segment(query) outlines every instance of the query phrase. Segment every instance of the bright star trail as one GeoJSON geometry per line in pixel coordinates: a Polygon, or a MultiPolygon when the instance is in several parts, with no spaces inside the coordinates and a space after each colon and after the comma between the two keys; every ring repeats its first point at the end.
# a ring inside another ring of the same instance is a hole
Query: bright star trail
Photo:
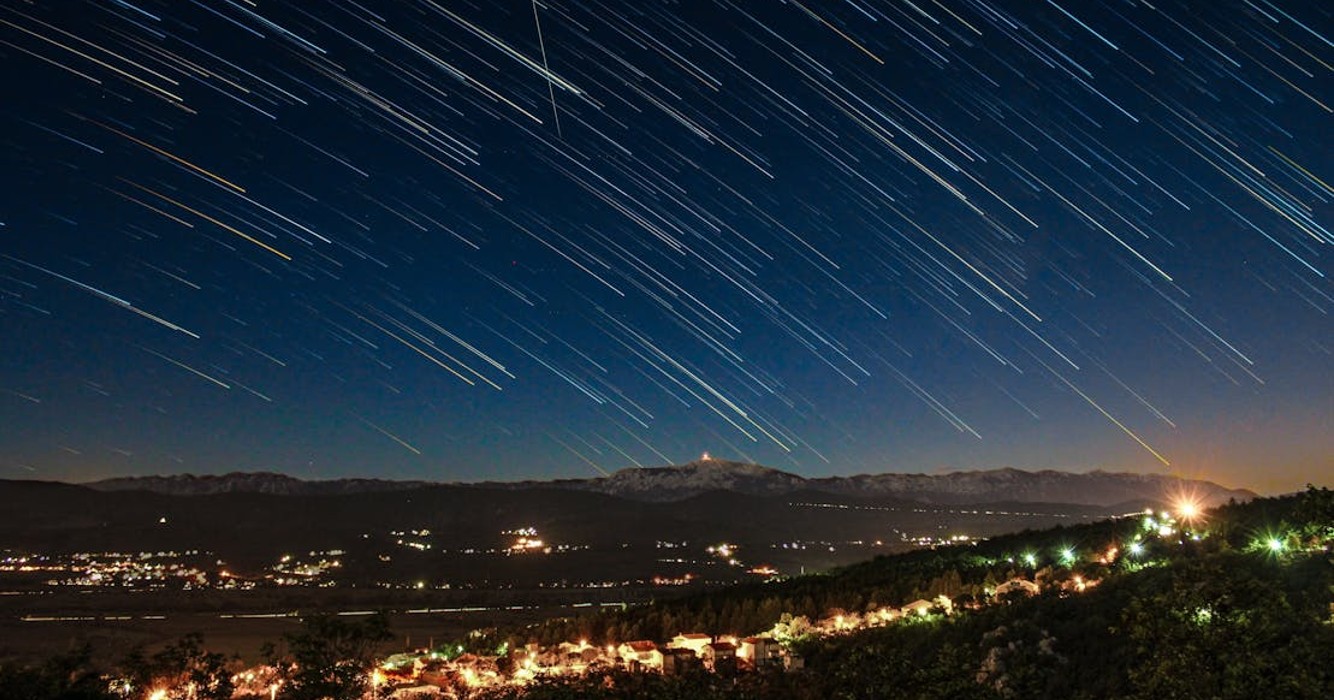
{"type": "Polygon", "coordinates": [[[714,453],[809,475],[1002,467],[1166,471],[1279,491],[1334,473],[1334,337],[1331,333],[1332,5],[1272,0],[1033,0],[603,2],[599,1],[76,1],[0,4],[4,189],[0,205],[0,477],[80,480],[127,474],[272,470],[312,478],[352,475],[459,480],[587,476],[714,453]]]}

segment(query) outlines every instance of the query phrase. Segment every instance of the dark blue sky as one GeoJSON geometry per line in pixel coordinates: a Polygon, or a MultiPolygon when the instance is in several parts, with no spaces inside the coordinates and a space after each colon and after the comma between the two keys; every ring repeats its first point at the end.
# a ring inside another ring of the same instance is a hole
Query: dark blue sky
{"type": "Polygon", "coordinates": [[[80,480],[126,474],[275,470],[315,478],[351,475],[458,480],[566,477],[688,460],[705,451],[811,475],[1016,467],[1177,472],[1270,491],[1329,481],[1334,466],[1329,264],[1331,49],[1328,4],[1263,0],[1210,2],[926,0],[922,2],[290,2],[113,0],[0,6],[4,180],[0,208],[0,477],[80,480]]]}

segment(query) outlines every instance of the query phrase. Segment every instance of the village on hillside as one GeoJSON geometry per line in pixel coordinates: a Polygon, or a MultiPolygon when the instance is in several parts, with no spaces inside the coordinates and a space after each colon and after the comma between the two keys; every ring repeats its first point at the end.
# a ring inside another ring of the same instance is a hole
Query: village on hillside
{"type": "MultiPolygon", "coordinates": [[[[588,640],[567,641],[545,647],[534,643],[512,649],[504,645],[493,655],[465,653],[462,646],[419,650],[387,656],[371,673],[371,697],[399,700],[454,700],[467,697],[470,691],[509,684],[524,685],[539,677],[571,675],[610,669],[673,675],[700,670],[725,675],[772,669],[797,672],[804,668],[804,658],[793,649],[792,642],[799,639],[847,634],[868,628],[906,622],[925,621],[957,613],[956,603],[942,594],[931,600],[918,599],[899,606],[885,606],[867,612],[831,611],[831,615],[814,621],[802,616],[783,615],[769,630],[753,636],[713,635],[700,632],[680,632],[664,643],[645,639],[602,645],[591,644],[588,640]]],[[[1059,579],[1033,578],[1012,578],[991,589],[988,600],[992,605],[1054,589],[1063,595],[1082,593],[1100,582],[1078,576],[1059,579]]],[[[236,675],[236,692],[277,695],[277,669],[261,667],[236,675]]],[[[1094,556],[1102,561],[1116,558],[1120,553],[1114,546],[1094,556]]],[[[1034,561],[1021,558],[1020,562],[1033,567],[1034,561]]],[[[1171,526],[1163,526],[1159,534],[1168,534],[1171,526]]],[[[970,602],[968,606],[981,608],[982,602],[970,602]]]]}
{"type": "MultiPolygon", "coordinates": [[[[959,576],[948,564],[923,573],[918,583],[898,589],[912,601],[841,609],[830,607],[817,617],[794,613],[813,609],[808,605],[779,606],[745,624],[719,623],[707,614],[676,617],[677,622],[654,626],[631,623],[636,611],[626,609],[624,622],[597,617],[555,620],[553,626],[526,630],[479,629],[456,641],[384,656],[375,649],[388,638],[386,613],[364,612],[315,615],[303,621],[305,633],[286,635],[287,653],[266,653],[267,663],[239,670],[219,654],[203,653],[197,636],[163,652],[204,663],[163,673],[102,677],[114,696],[137,700],[181,700],[203,696],[200,683],[208,682],[210,698],[306,697],[312,692],[327,694],[332,683],[343,689],[339,697],[367,700],[466,700],[479,697],[521,697],[528,687],[581,681],[588,677],[637,676],[645,682],[669,682],[673,675],[688,680],[712,673],[728,686],[810,672],[807,664],[825,670],[824,646],[869,629],[904,626],[924,629],[984,611],[997,611],[1028,598],[1073,599],[1124,574],[1157,570],[1184,556],[1186,562],[1205,550],[1236,547],[1276,560],[1331,552],[1330,528],[1251,528],[1245,539],[1214,543],[1218,528],[1198,526],[1206,520],[1196,503],[1182,502],[1171,511],[1147,510],[1125,516],[1126,524],[1087,531],[1077,544],[1060,531],[999,546],[953,545],[946,558],[958,556],[987,571],[984,578],[974,571],[970,588],[936,584],[959,576]],[[365,624],[343,621],[343,615],[370,615],[365,624]],[[776,621],[768,616],[786,607],[776,621]],[[644,628],[655,638],[641,638],[644,628]]],[[[898,576],[893,565],[850,574],[884,579],[898,576]]],[[[899,563],[903,573],[929,559],[919,557],[899,563]]],[[[665,611],[653,619],[674,617],[665,611]]]]}

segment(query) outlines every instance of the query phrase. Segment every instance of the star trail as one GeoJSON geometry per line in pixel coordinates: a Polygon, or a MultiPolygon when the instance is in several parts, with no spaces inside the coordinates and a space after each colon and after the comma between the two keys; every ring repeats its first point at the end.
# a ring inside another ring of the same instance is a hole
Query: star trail
{"type": "Polygon", "coordinates": [[[80,480],[126,474],[271,470],[314,478],[350,475],[453,480],[571,477],[687,460],[705,451],[811,475],[1012,467],[1174,472],[1263,489],[1290,489],[1334,471],[1329,272],[1331,9],[1325,2],[1084,0],[546,2],[154,0],[41,3],[0,3],[4,183],[0,216],[0,477],[80,480]]]}

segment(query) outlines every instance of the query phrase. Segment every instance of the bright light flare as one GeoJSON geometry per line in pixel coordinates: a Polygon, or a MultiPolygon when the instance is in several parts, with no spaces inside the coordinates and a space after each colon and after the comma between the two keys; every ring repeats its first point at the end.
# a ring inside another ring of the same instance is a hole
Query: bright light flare
{"type": "Polygon", "coordinates": [[[1203,510],[1198,500],[1188,496],[1182,496],[1175,501],[1173,508],[1178,518],[1183,521],[1192,522],[1198,519],[1202,516],[1203,510]]]}
{"type": "Polygon", "coordinates": [[[1283,554],[1288,548],[1287,538],[1285,533],[1267,532],[1258,533],[1256,539],[1252,541],[1251,547],[1253,551],[1263,551],[1275,556],[1283,554]]]}

